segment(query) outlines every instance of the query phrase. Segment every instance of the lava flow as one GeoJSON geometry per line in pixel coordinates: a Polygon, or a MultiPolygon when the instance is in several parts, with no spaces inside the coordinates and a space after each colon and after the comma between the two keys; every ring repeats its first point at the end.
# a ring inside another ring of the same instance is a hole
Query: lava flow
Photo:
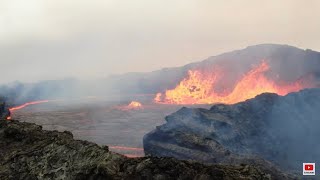
{"type": "Polygon", "coordinates": [[[189,70],[188,77],[184,78],[174,89],[168,90],[164,93],[157,93],[154,101],[158,103],[173,104],[208,104],[219,103],[232,104],[243,101],[248,99],[253,98],[257,95],[267,92],[272,93],[276,93],[280,95],[285,95],[291,92],[298,91],[305,88],[303,84],[298,81],[290,83],[281,83],[277,84],[272,80],[267,78],[265,74],[270,68],[267,62],[263,61],[261,64],[252,69],[248,72],[237,82],[235,84],[232,90],[228,91],[230,89],[225,89],[224,93],[220,93],[216,92],[214,87],[216,86],[219,80],[221,81],[225,76],[226,73],[219,71],[219,70],[208,73],[203,72],[199,70],[189,70]]]}
{"type": "Polygon", "coordinates": [[[109,146],[109,149],[114,149],[114,150],[130,152],[131,153],[124,153],[123,155],[129,158],[131,158],[142,157],[143,155],[144,149],[142,148],[129,147],[123,146],[109,146]]]}
{"type": "Polygon", "coordinates": [[[50,101],[48,100],[43,100],[39,101],[36,101],[28,102],[19,106],[9,108],[10,114],[11,115],[6,118],[7,120],[11,120],[12,119],[12,115],[14,111],[22,109],[28,106],[33,105],[44,103],[46,103],[50,101]]]}
{"type": "Polygon", "coordinates": [[[144,149],[142,148],[129,147],[123,146],[109,146],[110,149],[127,150],[130,151],[144,151],[144,149]]]}
{"type": "Polygon", "coordinates": [[[118,109],[126,111],[127,110],[138,110],[143,109],[143,107],[141,103],[137,101],[131,101],[128,105],[119,107],[118,109]]]}

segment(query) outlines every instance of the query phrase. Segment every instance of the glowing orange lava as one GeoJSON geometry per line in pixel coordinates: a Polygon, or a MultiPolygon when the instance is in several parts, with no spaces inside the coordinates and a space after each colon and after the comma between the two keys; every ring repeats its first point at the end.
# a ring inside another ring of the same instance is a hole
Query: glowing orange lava
{"type": "Polygon", "coordinates": [[[109,150],[110,149],[121,151],[128,151],[133,152],[129,154],[129,153],[122,154],[125,156],[129,158],[132,158],[143,157],[143,155],[144,149],[142,148],[129,147],[123,146],[109,146],[109,150]]]}
{"type": "Polygon", "coordinates": [[[22,109],[30,105],[34,105],[38,104],[45,103],[49,102],[49,100],[42,100],[40,101],[36,101],[28,102],[19,106],[9,108],[10,114],[12,114],[5,119],[10,120],[12,119],[12,116],[11,116],[14,111],[22,109]]]}
{"type": "Polygon", "coordinates": [[[224,74],[218,70],[214,72],[206,73],[202,72],[198,70],[189,70],[188,77],[184,78],[174,89],[168,90],[164,93],[157,93],[154,99],[155,102],[169,104],[207,104],[220,103],[231,104],[243,101],[254,97],[259,94],[267,92],[272,93],[276,93],[280,95],[285,95],[291,92],[299,91],[304,88],[299,81],[291,83],[285,83],[277,84],[272,80],[268,79],[265,74],[270,68],[267,62],[263,61],[261,64],[252,69],[243,76],[235,85],[232,91],[227,93],[219,93],[215,92],[214,88],[218,81],[222,79],[224,74]]]}
{"type": "Polygon", "coordinates": [[[129,147],[121,146],[109,146],[110,149],[127,150],[134,151],[144,151],[144,149],[142,148],[129,147]]]}
{"type": "Polygon", "coordinates": [[[128,105],[120,107],[118,108],[121,110],[136,110],[143,109],[143,107],[141,103],[137,101],[131,101],[128,105]]]}
{"type": "Polygon", "coordinates": [[[136,101],[132,101],[128,106],[134,108],[141,108],[142,106],[142,104],[141,103],[136,101]]]}
{"type": "Polygon", "coordinates": [[[128,154],[122,154],[128,158],[133,158],[144,157],[142,155],[128,154]]]}
{"type": "Polygon", "coordinates": [[[42,103],[46,103],[50,101],[48,100],[40,100],[42,101],[38,101],[28,102],[19,106],[13,107],[9,109],[12,113],[13,111],[21,109],[26,107],[26,106],[38,104],[42,103]]]}

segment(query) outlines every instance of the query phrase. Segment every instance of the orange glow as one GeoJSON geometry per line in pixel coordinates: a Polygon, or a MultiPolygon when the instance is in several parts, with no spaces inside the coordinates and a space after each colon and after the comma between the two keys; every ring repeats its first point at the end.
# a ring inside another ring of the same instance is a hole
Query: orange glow
{"type": "MultiPolygon", "coordinates": [[[[10,114],[12,115],[14,111],[22,109],[30,105],[34,105],[38,104],[45,103],[49,102],[49,100],[40,100],[42,101],[38,101],[28,102],[19,106],[9,108],[10,114]]],[[[10,120],[13,118],[10,116],[9,116],[5,119],[10,120]]]]}
{"type": "Polygon", "coordinates": [[[19,106],[13,107],[9,109],[11,113],[12,111],[13,113],[13,111],[21,109],[26,107],[30,105],[34,105],[42,103],[46,103],[50,101],[47,100],[40,100],[42,101],[38,101],[28,102],[19,106]]]}
{"type": "Polygon", "coordinates": [[[128,106],[128,107],[137,108],[141,108],[142,106],[142,104],[141,103],[136,101],[132,101],[128,106]]]}
{"type": "Polygon", "coordinates": [[[128,105],[120,107],[117,109],[124,110],[136,110],[143,109],[143,107],[141,103],[137,101],[131,101],[128,105]]]}
{"type": "Polygon", "coordinates": [[[219,80],[223,80],[223,75],[226,74],[218,70],[209,73],[205,73],[198,70],[189,70],[188,77],[184,78],[174,89],[168,90],[164,93],[158,93],[154,99],[155,102],[169,104],[208,104],[219,103],[232,104],[246,100],[254,97],[259,94],[267,92],[272,93],[276,93],[280,95],[285,95],[291,92],[298,91],[305,88],[299,81],[291,83],[285,83],[277,84],[273,81],[267,78],[264,73],[268,71],[270,68],[267,62],[263,61],[262,63],[245,74],[234,86],[233,90],[229,91],[225,89],[224,93],[219,93],[215,92],[214,88],[218,81],[219,80]]]}
{"type": "Polygon", "coordinates": [[[133,158],[144,157],[142,155],[128,154],[122,154],[128,158],[133,158]]]}
{"type": "Polygon", "coordinates": [[[161,101],[161,98],[162,94],[161,93],[157,93],[155,99],[154,97],[154,101],[159,102],[161,101]]]}
{"type": "Polygon", "coordinates": [[[144,149],[142,148],[129,147],[121,146],[109,146],[110,149],[124,150],[137,151],[144,151],[144,149]]]}
{"type": "Polygon", "coordinates": [[[144,149],[142,148],[129,147],[123,146],[109,146],[108,145],[109,149],[113,150],[117,150],[121,152],[128,151],[133,152],[129,154],[130,153],[122,154],[125,156],[129,158],[143,157],[143,155],[144,149]]]}

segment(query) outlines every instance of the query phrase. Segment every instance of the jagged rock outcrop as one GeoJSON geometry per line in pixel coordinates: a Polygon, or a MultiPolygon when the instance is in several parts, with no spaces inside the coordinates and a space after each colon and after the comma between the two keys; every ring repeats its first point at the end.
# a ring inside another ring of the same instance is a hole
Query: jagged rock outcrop
{"type": "Polygon", "coordinates": [[[9,115],[10,117],[10,112],[7,106],[6,105],[5,101],[0,97],[0,120],[6,119],[9,115]]]}
{"type": "Polygon", "coordinates": [[[78,140],[74,140],[71,132],[45,131],[40,126],[30,123],[20,122],[14,121],[0,121],[0,179],[5,180],[10,179],[14,180],[25,179],[89,179],[155,179],[159,180],[176,179],[202,179],[200,180],[213,179],[290,179],[291,177],[277,171],[271,171],[267,172],[253,166],[243,164],[238,166],[230,165],[205,165],[188,161],[183,161],[172,158],[166,158],[146,157],[130,159],[118,154],[109,151],[107,146],[102,147],[90,142],[78,140]]]}
{"type": "Polygon", "coordinates": [[[173,157],[181,159],[191,159],[202,162],[211,163],[233,163],[237,164],[243,162],[257,164],[269,164],[256,158],[259,157],[271,162],[281,167],[282,169],[301,174],[302,162],[320,162],[320,146],[318,138],[320,135],[320,89],[308,89],[296,93],[292,93],[282,97],[275,94],[265,93],[247,101],[231,105],[218,104],[211,107],[211,109],[201,109],[183,108],[173,114],[166,117],[166,123],[158,127],[153,131],[145,135],[144,140],[144,145],[145,153],[154,156],[169,157],[173,157]]]}

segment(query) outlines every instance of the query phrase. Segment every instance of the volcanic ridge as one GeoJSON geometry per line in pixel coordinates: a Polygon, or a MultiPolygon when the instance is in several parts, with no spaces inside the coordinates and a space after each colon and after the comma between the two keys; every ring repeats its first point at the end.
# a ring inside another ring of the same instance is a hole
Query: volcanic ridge
{"type": "Polygon", "coordinates": [[[268,93],[261,94],[254,98],[232,105],[219,104],[213,105],[210,109],[194,108],[188,108],[184,107],[172,114],[166,117],[166,123],[158,127],[154,130],[144,136],[144,150],[147,155],[166,157],[174,157],[180,159],[190,159],[205,163],[220,163],[225,164],[242,163],[265,164],[269,164],[265,160],[279,167],[283,170],[292,173],[301,174],[301,167],[304,162],[320,162],[320,146],[318,139],[320,136],[320,123],[319,119],[320,115],[320,89],[306,89],[296,93],[291,93],[285,96],[280,96],[276,94],[268,93]]]}

